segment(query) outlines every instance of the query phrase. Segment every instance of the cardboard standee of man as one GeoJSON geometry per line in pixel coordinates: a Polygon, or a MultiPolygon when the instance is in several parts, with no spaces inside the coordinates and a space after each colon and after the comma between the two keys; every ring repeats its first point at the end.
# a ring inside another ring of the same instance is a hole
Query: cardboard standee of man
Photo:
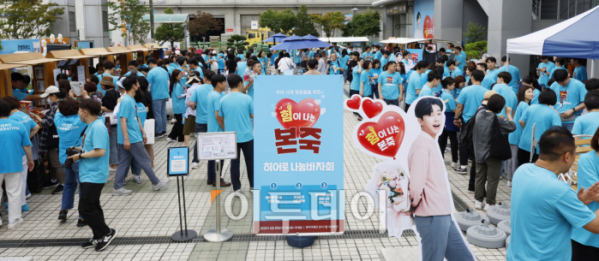
{"type": "MultiPolygon", "coordinates": [[[[385,205],[386,225],[389,236],[400,237],[405,229],[412,229],[416,234],[422,250],[421,238],[415,223],[413,214],[421,205],[413,206],[412,200],[417,195],[410,195],[410,186],[415,186],[414,179],[420,173],[410,173],[412,147],[421,145],[426,142],[418,139],[426,139],[430,143],[433,135],[435,144],[443,130],[445,121],[445,106],[437,110],[437,119],[425,121],[416,117],[415,110],[419,101],[427,99],[434,99],[439,100],[430,104],[445,104],[440,98],[432,97],[423,97],[416,100],[407,113],[398,107],[387,105],[381,100],[373,100],[369,98],[363,98],[358,95],[354,95],[344,101],[344,109],[361,114],[364,120],[357,125],[352,134],[354,143],[362,151],[369,155],[386,160],[373,166],[373,175],[365,187],[365,192],[371,195],[377,207],[385,205]],[[380,204],[379,197],[386,200],[385,204],[380,204]]],[[[428,161],[431,166],[435,166],[442,171],[441,176],[445,177],[447,206],[451,207],[451,214],[455,211],[447,174],[440,150],[437,145],[434,150],[437,155],[431,155],[428,161]]],[[[452,220],[455,226],[458,227],[455,219],[452,214],[452,220]]],[[[468,248],[474,259],[476,259],[473,252],[468,248]]],[[[466,246],[468,245],[464,237],[462,237],[466,246]]]]}

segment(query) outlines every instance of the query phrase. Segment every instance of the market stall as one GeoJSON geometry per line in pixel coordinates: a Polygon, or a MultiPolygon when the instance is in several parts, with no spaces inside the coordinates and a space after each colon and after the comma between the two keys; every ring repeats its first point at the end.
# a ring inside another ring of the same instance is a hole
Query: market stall
{"type": "Polygon", "coordinates": [[[6,96],[12,96],[11,76],[11,72],[10,69],[24,67],[28,66],[27,65],[21,64],[0,64],[0,98],[2,98],[6,96]]]}
{"type": "MultiPolygon", "coordinates": [[[[122,71],[124,67],[126,71],[126,69],[128,61],[129,61],[127,53],[132,52],[127,47],[121,46],[118,46],[114,47],[110,47],[106,48],[106,50],[115,54],[116,54],[115,62],[116,65],[117,61],[119,61],[121,68],[122,71]]],[[[116,69],[115,76],[120,77],[120,71],[116,69]]]]}
{"type": "Polygon", "coordinates": [[[165,54],[165,50],[163,49],[168,49],[168,47],[163,47],[159,45],[156,43],[147,43],[149,44],[144,44],[143,46],[148,49],[148,54],[150,54],[154,59],[158,60],[164,58],[165,54]]]}
{"type": "MultiPolygon", "coordinates": [[[[79,50],[80,54],[98,57],[99,61],[98,62],[99,65],[97,69],[100,71],[103,71],[103,63],[106,61],[110,61],[114,62],[115,60],[115,55],[119,53],[108,52],[105,48],[91,48],[87,49],[83,49],[79,50]]],[[[92,63],[91,65],[95,67],[97,67],[92,63]]]]}
{"type": "Polygon", "coordinates": [[[131,52],[127,53],[127,57],[128,61],[135,60],[137,60],[139,65],[145,64],[146,62],[146,57],[148,54],[148,48],[145,47],[140,44],[136,45],[132,45],[127,47],[130,51],[131,52]]]}
{"type": "Polygon", "coordinates": [[[83,55],[78,51],[74,49],[69,50],[55,51],[50,51],[47,56],[49,58],[61,58],[67,60],[58,62],[57,69],[64,73],[66,72],[72,79],[74,81],[85,82],[85,78],[89,75],[89,61],[88,59],[96,57],[95,55],[83,55]],[[77,80],[72,75],[77,74],[77,80]]]}

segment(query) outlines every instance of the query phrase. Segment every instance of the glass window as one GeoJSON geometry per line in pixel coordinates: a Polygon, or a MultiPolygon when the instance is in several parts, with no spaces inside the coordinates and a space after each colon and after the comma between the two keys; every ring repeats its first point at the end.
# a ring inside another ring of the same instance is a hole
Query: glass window
{"type": "Polygon", "coordinates": [[[69,22],[70,32],[77,32],[76,23],[76,21],[75,12],[69,12],[69,16],[68,20],[69,22]]]}
{"type": "Polygon", "coordinates": [[[255,33],[249,33],[248,35],[248,39],[251,39],[256,38],[256,37],[255,33]]]}

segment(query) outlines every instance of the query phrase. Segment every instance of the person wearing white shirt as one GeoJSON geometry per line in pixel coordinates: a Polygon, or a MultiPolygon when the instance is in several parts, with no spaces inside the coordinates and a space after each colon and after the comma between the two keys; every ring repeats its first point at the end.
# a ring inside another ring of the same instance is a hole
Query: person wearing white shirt
{"type": "Polygon", "coordinates": [[[288,53],[285,53],[283,57],[279,60],[278,65],[278,69],[282,72],[286,71],[287,70],[291,70],[296,67],[293,61],[288,53]]]}
{"type": "Polygon", "coordinates": [[[322,56],[323,55],[317,54],[316,53],[315,58],[318,62],[318,66],[317,69],[320,73],[322,75],[326,75],[327,73],[327,67],[325,62],[322,56]]]}

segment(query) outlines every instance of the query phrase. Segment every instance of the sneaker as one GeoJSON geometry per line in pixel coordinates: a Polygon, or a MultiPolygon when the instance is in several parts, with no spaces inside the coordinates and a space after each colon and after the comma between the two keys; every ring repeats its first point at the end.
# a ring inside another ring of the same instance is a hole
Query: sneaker
{"type": "Polygon", "coordinates": [[[88,225],[83,219],[78,219],[77,226],[78,227],[84,227],[88,225]]]}
{"type": "Polygon", "coordinates": [[[468,170],[466,166],[461,166],[459,167],[454,169],[454,170],[456,173],[464,175],[468,173],[468,170]]]}
{"type": "Polygon", "coordinates": [[[142,183],[141,178],[141,176],[134,176],[133,179],[134,182],[138,184],[141,184],[142,183]]]}
{"type": "Polygon", "coordinates": [[[153,191],[158,191],[162,189],[165,189],[170,181],[171,180],[165,179],[163,180],[162,180],[157,184],[152,186],[153,191]]]}
{"type": "Polygon", "coordinates": [[[26,199],[30,199],[32,196],[32,194],[30,193],[26,195],[26,199]]]}
{"type": "Polygon", "coordinates": [[[23,223],[23,219],[22,218],[18,218],[15,222],[9,222],[8,227],[8,229],[12,229],[16,228],[22,224],[23,223]]]}
{"type": "Polygon", "coordinates": [[[512,187],[512,183],[509,179],[507,182],[507,187],[512,187]]]}
{"type": "Polygon", "coordinates": [[[199,164],[194,162],[193,164],[192,162],[191,168],[193,169],[197,169],[199,166],[199,164]]]}
{"type": "Polygon", "coordinates": [[[117,231],[114,229],[110,229],[110,233],[102,238],[103,239],[98,240],[98,242],[95,248],[96,251],[101,251],[105,250],[108,246],[114,239],[117,235],[117,231]]]}
{"type": "Polygon", "coordinates": [[[124,196],[131,195],[132,193],[132,191],[124,188],[116,189],[113,188],[112,195],[115,196],[124,196]]]}
{"type": "Polygon", "coordinates": [[[53,195],[59,194],[63,194],[62,193],[64,189],[64,185],[58,185],[52,192],[53,195]]]}
{"type": "Polygon", "coordinates": [[[58,219],[62,221],[62,222],[66,222],[67,218],[68,210],[60,210],[58,219]]]}
{"type": "Polygon", "coordinates": [[[97,243],[98,245],[98,240],[93,238],[88,241],[81,244],[81,247],[84,249],[93,248],[91,247],[96,247],[97,243]]]}
{"type": "Polygon", "coordinates": [[[477,201],[475,201],[475,205],[474,208],[476,209],[483,210],[484,208],[483,202],[477,201]]]}
{"type": "Polygon", "coordinates": [[[109,167],[109,172],[116,172],[117,170],[117,168],[109,167]]]}
{"type": "Polygon", "coordinates": [[[51,188],[55,187],[59,185],[58,181],[50,181],[46,182],[43,186],[43,188],[51,188]]]}
{"type": "Polygon", "coordinates": [[[450,166],[455,169],[460,167],[459,163],[457,162],[452,162],[450,166]]]}
{"type": "Polygon", "coordinates": [[[166,132],[167,131],[165,131],[161,133],[160,136],[161,137],[165,137],[167,135],[166,132]]]}
{"type": "Polygon", "coordinates": [[[173,139],[167,137],[167,143],[174,143],[177,141],[173,139]]]}

